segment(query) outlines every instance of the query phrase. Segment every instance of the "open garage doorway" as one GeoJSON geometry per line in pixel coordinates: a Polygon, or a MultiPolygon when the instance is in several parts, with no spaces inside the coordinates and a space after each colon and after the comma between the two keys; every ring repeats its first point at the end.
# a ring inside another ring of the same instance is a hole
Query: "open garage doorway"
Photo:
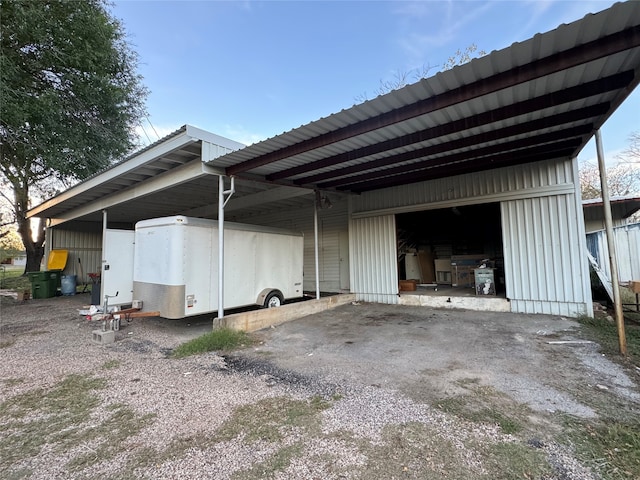
{"type": "Polygon", "coordinates": [[[504,296],[504,262],[500,206],[499,202],[396,214],[398,249],[398,271],[402,293],[414,291],[433,295],[478,296],[504,296]]]}

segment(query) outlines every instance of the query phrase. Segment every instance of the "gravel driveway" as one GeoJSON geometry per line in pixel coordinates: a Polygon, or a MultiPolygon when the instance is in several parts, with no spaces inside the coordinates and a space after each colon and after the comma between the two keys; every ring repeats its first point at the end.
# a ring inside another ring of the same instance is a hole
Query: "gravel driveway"
{"type": "Polygon", "coordinates": [[[598,345],[582,342],[578,323],[562,317],[444,311],[415,307],[363,304],[348,305],[255,333],[256,344],[225,355],[210,353],[179,360],[168,358],[172,348],[211,329],[211,319],[166,320],[157,318],[137,319],[122,325],[113,344],[103,346],[92,341],[91,331],[99,326],[78,315],[88,294],[17,303],[4,297],[0,306],[0,468],[5,478],[58,479],[120,478],[239,479],[257,478],[300,479],[370,479],[413,478],[491,479],[502,478],[589,479],[601,477],[577,460],[570,441],[564,441],[567,425],[580,426],[598,418],[607,406],[623,404],[632,415],[640,410],[638,378],[599,353],[598,345]]]}

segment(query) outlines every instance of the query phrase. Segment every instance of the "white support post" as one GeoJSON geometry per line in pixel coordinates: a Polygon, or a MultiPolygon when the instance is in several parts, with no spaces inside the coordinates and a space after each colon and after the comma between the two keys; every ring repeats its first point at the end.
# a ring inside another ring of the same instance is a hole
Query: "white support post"
{"type": "Polygon", "coordinates": [[[224,176],[219,174],[219,180],[218,211],[218,232],[219,236],[218,241],[218,318],[220,319],[224,318],[224,209],[228,201],[235,192],[234,183],[234,177],[231,177],[231,183],[229,191],[224,189],[224,176]]]}
{"type": "Polygon", "coordinates": [[[318,241],[319,237],[318,230],[318,207],[319,209],[318,200],[319,197],[317,191],[316,193],[314,204],[314,246],[315,268],[316,299],[320,299],[319,271],[319,252],[318,241]]]}
{"type": "MultiPolygon", "coordinates": [[[[105,286],[104,277],[104,266],[106,262],[105,255],[106,239],[106,235],[108,223],[108,218],[107,209],[102,210],[103,217],[102,240],[102,245],[100,273],[101,277],[100,286],[100,298],[101,302],[104,297],[104,284],[105,286]]],[[[95,284],[91,287],[94,288],[95,284]]],[[[105,310],[103,313],[107,313],[105,310]]]]}
{"type": "Polygon", "coordinates": [[[619,340],[619,347],[621,355],[626,355],[627,351],[623,311],[619,283],[619,279],[615,241],[613,234],[613,226],[611,208],[606,173],[601,134],[599,128],[595,133],[597,155],[600,174],[601,185],[606,234],[608,247],[612,286],[615,315],[619,340]]]}

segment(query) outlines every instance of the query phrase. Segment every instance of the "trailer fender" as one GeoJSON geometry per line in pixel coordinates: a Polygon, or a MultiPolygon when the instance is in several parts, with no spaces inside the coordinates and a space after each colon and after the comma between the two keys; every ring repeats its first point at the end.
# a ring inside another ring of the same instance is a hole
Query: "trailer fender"
{"type": "Polygon", "coordinates": [[[284,300],[284,296],[280,290],[272,288],[267,288],[262,290],[258,296],[256,303],[258,305],[265,308],[270,308],[277,307],[281,306],[284,300]]]}

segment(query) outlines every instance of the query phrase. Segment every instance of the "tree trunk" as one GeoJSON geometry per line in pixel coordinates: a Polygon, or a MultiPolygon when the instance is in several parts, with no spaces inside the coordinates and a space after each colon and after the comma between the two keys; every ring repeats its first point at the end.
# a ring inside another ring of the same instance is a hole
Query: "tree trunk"
{"type": "Polygon", "coordinates": [[[44,219],[38,223],[35,240],[32,229],[32,221],[26,218],[26,213],[28,209],[28,185],[24,184],[19,186],[14,185],[14,197],[15,201],[14,206],[18,228],[18,232],[24,245],[26,252],[26,266],[23,274],[33,271],[40,271],[40,267],[44,254],[44,246],[45,236],[44,219]]]}

